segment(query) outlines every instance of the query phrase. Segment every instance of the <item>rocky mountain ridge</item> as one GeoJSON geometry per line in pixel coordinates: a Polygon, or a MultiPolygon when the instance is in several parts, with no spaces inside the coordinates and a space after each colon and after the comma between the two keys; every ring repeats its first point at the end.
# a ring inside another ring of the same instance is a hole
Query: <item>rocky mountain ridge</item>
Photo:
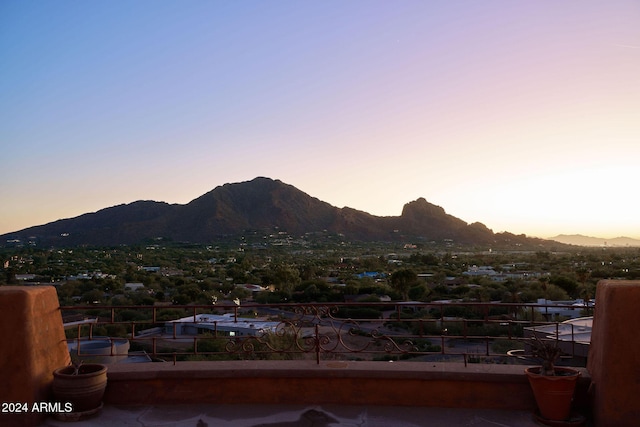
{"type": "Polygon", "coordinates": [[[259,177],[250,181],[222,185],[184,205],[150,201],[139,201],[107,208],[73,218],[60,220],[0,236],[1,241],[35,241],[38,245],[67,246],[84,245],[107,246],[139,243],[148,239],[160,238],[179,242],[208,243],[227,236],[240,235],[248,230],[269,232],[276,229],[294,235],[323,231],[343,235],[345,240],[360,241],[413,241],[424,242],[445,240],[467,245],[547,245],[554,242],[508,233],[495,233],[480,223],[468,224],[464,221],[446,213],[444,209],[420,198],[405,205],[400,216],[379,217],[351,208],[338,208],[309,195],[290,185],[270,178],[259,177]]]}
{"type": "Polygon", "coordinates": [[[561,234],[548,239],[565,244],[583,246],[606,247],[640,247],[640,240],[622,236],[608,239],[581,235],[578,234],[570,235],[561,234]]]}

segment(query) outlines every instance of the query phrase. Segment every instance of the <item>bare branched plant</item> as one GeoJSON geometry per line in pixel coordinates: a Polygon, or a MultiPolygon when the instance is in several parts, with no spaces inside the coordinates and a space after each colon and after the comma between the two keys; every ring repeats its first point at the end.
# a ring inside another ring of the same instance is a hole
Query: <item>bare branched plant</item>
{"type": "Polygon", "coordinates": [[[558,341],[553,339],[543,339],[538,337],[534,334],[530,341],[532,348],[532,355],[536,358],[540,360],[542,368],[540,374],[547,376],[555,376],[555,363],[560,357],[562,353],[558,345],[558,341]]]}

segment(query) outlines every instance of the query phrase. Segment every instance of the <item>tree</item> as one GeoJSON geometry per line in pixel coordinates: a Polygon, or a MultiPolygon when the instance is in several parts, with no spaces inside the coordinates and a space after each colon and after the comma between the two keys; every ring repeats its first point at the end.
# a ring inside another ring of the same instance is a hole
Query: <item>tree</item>
{"type": "Polygon", "coordinates": [[[408,293],[410,289],[418,283],[418,279],[417,275],[413,270],[409,269],[401,269],[394,272],[391,276],[391,286],[396,290],[402,295],[403,300],[408,301],[408,293]]]}
{"type": "Polygon", "coordinates": [[[409,289],[408,294],[412,301],[425,301],[432,291],[425,285],[421,284],[418,284],[413,286],[409,289]]]}
{"type": "Polygon", "coordinates": [[[558,276],[560,277],[555,277],[550,280],[551,283],[563,289],[568,295],[575,296],[578,288],[578,284],[573,280],[569,278],[562,276],[558,276]]]}
{"type": "Polygon", "coordinates": [[[577,269],[576,273],[581,285],[580,293],[584,300],[588,303],[591,297],[591,293],[589,288],[587,285],[587,281],[590,276],[591,272],[586,269],[577,269]]]}
{"type": "Polygon", "coordinates": [[[279,290],[291,297],[293,289],[301,282],[299,272],[295,267],[284,265],[280,265],[275,269],[272,277],[273,283],[276,287],[279,290]]]}
{"type": "Polygon", "coordinates": [[[569,297],[567,293],[561,288],[555,285],[551,284],[552,285],[548,285],[547,289],[546,294],[549,300],[554,301],[565,301],[569,299],[569,297]]]}
{"type": "Polygon", "coordinates": [[[104,293],[99,290],[96,289],[83,293],[82,298],[83,301],[89,304],[102,302],[102,301],[104,297],[104,293]]]}

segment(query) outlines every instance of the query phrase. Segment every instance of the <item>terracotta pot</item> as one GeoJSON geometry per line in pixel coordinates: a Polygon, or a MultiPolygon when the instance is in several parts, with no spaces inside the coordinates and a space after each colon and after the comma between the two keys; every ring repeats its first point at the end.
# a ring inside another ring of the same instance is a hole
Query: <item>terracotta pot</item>
{"type": "Polygon", "coordinates": [[[78,369],[77,375],[73,366],[68,366],[56,369],[53,374],[53,393],[56,401],[64,403],[69,402],[73,405],[73,412],[83,412],[93,410],[100,406],[107,382],[107,366],[100,364],[83,364],[78,369]]]}
{"type": "Polygon", "coordinates": [[[556,375],[552,376],[540,375],[541,367],[530,367],[525,370],[532,388],[537,405],[541,416],[549,420],[558,421],[566,420],[570,417],[572,400],[577,380],[581,373],[575,369],[558,367],[555,368],[556,375]]]}

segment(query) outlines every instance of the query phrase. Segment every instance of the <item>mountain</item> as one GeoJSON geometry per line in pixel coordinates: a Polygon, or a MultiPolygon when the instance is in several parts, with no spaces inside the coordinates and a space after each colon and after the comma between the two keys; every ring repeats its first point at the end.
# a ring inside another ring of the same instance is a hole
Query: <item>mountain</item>
{"type": "Polygon", "coordinates": [[[619,237],[608,239],[587,236],[579,235],[566,235],[562,234],[548,239],[565,244],[584,246],[613,247],[640,247],[640,240],[627,237],[619,237]]]}
{"type": "Polygon", "coordinates": [[[469,224],[446,213],[444,209],[421,198],[406,204],[400,216],[381,217],[347,207],[337,208],[278,180],[260,177],[250,181],[222,185],[184,205],[150,201],[139,201],[107,208],[100,211],[29,228],[0,236],[1,241],[36,241],[38,245],[68,246],[83,245],[95,245],[110,246],[122,244],[133,244],[159,237],[181,242],[208,243],[226,236],[239,235],[249,230],[271,232],[276,229],[294,235],[323,231],[342,234],[347,240],[362,241],[437,241],[450,240],[465,245],[515,246],[545,246],[553,242],[505,233],[495,233],[480,223],[469,224]]]}

